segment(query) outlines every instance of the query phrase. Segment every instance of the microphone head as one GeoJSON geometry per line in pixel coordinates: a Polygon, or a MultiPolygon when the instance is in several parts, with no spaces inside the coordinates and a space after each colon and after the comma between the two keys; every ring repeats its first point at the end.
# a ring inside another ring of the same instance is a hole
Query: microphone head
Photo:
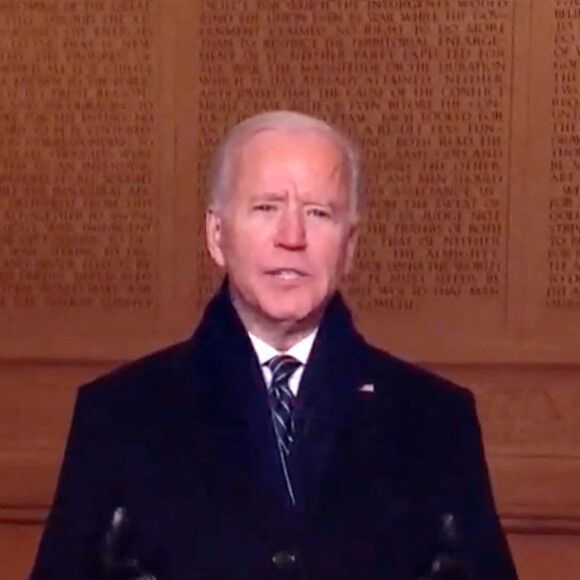
{"type": "Polygon", "coordinates": [[[455,552],[455,551],[459,550],[461,543],[461,535],[458,523],[456,517],[451,513],[445,513],[441,516],[438,541],[443,550],[455,552]]]}
{"type": "Polygon", "coordinates": [[[432,562],[428,578],[430,580],[471,580],[471,575],[465,563],[461,558],[462,546],[463,542],[460,527],[454,514],[450,513],[444,513],[440,519],[440,524],[437,541],[439,550],[432,562]]]}
{"type": "Polygon", "coordinates": [[[101,559],[103,580],[157,580],[154,575],[144,570],[139,560],[134,554],[133,537],[129,515],[126,507],[118,506],[114,511],[104,537],[101,559]]]}

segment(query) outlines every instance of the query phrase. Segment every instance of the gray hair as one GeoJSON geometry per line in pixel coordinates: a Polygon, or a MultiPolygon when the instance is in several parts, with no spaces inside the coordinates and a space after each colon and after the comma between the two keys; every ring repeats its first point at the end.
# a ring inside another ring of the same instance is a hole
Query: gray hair
{"type": "Polygon", "coordinates": [[[357,216],[360,203],[361,191],[361,183],[360,156],[358,146],[349,138],[338,129],[320,119],[298,112],[281,110],[263,112],[248,118],[235,125],[226,135],[218,147],[210,165],[208,176],[209,205],[214,208],[220,206],[225,200],[231,185],[233,161],[235,153],[253,136],[261,131],[270,130],[311,131],[326,136],[333,141],[342,154],[344,166],[347,170],[349,183],[348,191],[352,213],[357,216]]]}

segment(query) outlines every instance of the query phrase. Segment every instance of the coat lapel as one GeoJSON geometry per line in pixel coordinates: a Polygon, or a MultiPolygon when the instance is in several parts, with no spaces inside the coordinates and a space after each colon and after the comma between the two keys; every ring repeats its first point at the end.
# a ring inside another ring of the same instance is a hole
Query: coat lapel
{"type": "Polygon", "coordinates": [[[230,301],[226,283],[209,305],[195,337],[194,356],[198,367],[202,369],[201,383],[206,386],[201,396],[202,412],[206,437],[212,447],[212,456],[207,459],[212,463],[211,471],[215,474],[214,484],[220,499],[226,505],[237,503],[236,509],[253,510],[253,514],[260,514],[271,519],[274,512],[280,511],[287,501],[287,494],[279,459],[262,372],[248,336],[230,301]]]}
{"type": "Polygon", "coordinates": [[[299,505],[304,508],[318,501],[325,483],[330,481],[339,463],[340,439],[350,419],[357,396],[357,389],[361,374],[360,341],[353,328],[350,316],[340,297],[336,296],[330,303],[323,319],[300,385],[297,403],[296,419],[298,435],[291,456],[291,469],[297,491],[299,505]]]}

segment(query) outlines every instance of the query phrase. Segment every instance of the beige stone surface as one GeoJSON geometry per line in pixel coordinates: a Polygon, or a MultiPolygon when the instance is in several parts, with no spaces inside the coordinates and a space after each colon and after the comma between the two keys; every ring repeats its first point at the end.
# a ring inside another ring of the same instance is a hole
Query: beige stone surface
{"type": "Polygon", "coordinates": [[[0,568],[3,580],[26,580],[28,577],[38,542],[41,529],[40,525],[28,525],[6,524],[0,523],[0,568]]]}

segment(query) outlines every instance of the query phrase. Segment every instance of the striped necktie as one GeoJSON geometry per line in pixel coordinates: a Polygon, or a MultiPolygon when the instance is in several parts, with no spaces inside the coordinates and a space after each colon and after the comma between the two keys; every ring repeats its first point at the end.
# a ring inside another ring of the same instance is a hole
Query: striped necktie
{"type": "Polygon", "coordinates": [[[288,355],[279,355],[271,359],[266,363],[272,372],[272,380],[268,391],[270,404],[274,427],[281,450],[287,456],[293,441],[293,416],[294,396],[289,387],[289,380],[292,375],[302,364],[293,357],[288,355]]]}

